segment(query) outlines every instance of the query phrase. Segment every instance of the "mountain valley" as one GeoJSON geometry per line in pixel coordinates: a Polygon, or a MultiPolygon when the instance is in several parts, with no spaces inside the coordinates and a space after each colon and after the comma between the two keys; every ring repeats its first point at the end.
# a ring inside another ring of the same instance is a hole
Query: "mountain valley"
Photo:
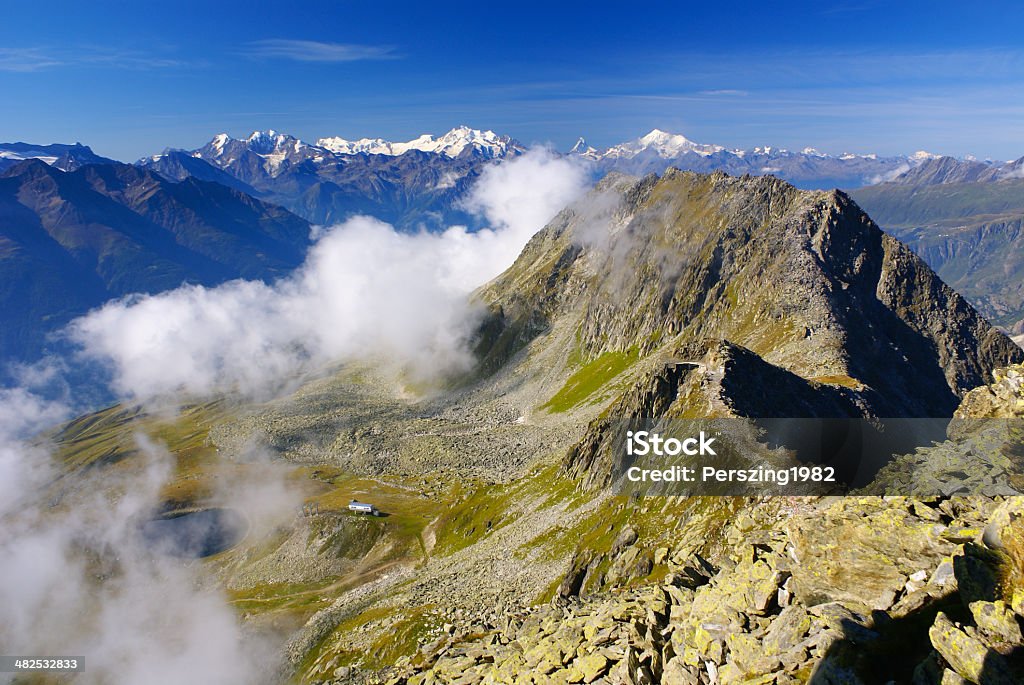
{"type": "MultiPolygon", "coordinates": [[[[264,452],[301,503],[254,524],[239,545],[199,561],[203,582],[222,589],[251,629],[288,642],[280,678],[312,683],[596,682],[601,683],[870,682],[879,655],[898,653],[900,674],[981,673],[976,652],[960,658],[956,645],[1006,651],[988,616],[1021,611],[1016,593],[1001,598],[989,579],[1019,561],[1015,499],[974,494],[970,497],[625,497],[608,486],[609,417],[951,417],[958,406],[982,415],[1019,416],[1023,351],[990,325],[905,246],[884,233],[843,192],[803,191],[772,177],[744,178],[670,170],[660,177],[609,176],[535,235],[511,268],[473,294],[483,311],[473,341],[474,369],[426,386],[382,359],[355,360],[326,368],[284,396],[259,401],[235,395],[196,399],[177,414],[119,406],[70,422],[53,435],[65,474],[47,493],[70,510],[88,473],[114,483],[142,467],[136,432],[167,444],[174,470],[160,491],[161,509],[180,512],[234,506],[222,493],[224,482],[266,478],[264,452]],[[989,521],[1002,522],[1004,555],[980,542],[989,521]],[[376,503],[387,516],[362,518],[345,509],[353,498],[376,503]],[[975,389],[994,382],[987,402],[975,389]]],[[[1019,673],[1013,654],[984,661],[993,674],[1019,673]]]]}

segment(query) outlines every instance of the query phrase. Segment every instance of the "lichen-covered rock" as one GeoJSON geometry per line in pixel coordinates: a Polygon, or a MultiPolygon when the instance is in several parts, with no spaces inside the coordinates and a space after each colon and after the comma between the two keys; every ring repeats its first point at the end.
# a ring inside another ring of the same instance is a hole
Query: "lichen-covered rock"
{"type": "Polygon", "coordinates": [[[1012,685],[1018,682],[1003,657],[978,639],[970,636],[953,624],[945,614],[940,612],[929,631],[929,637],[934,648],[958,675],[971,682],[986,685],[1012,685]]]}
{"type": "Polygon", "coordinates": [[[572,683],[591,683],[604,674],[607,670],[609,661],[603,654],[588,654],[578,658],[571,664],[567,677],[567,682],[572,683]]]}
{"type": "Polygon", "coordinates": [[[969,608],[976,624],[989,640],[997,644],[1010,646],[1024,644],[1024,637],[1014,613],[1007,606],[1003,601],[998,600],[994,602],[976,601],[971,603],[969,608]]]}
{"type": "Polygon", "coordinates": [[[1024,418],[1024,364],[1018,364],[993,371],[994,383],[979,387],[968,392],[953,416],[958,419],[987,418],[1024,418]]]}
{"type": "Polygon", "coordinates": [[[788,651],[800,643],[811,628],[812,623],[806,610],[801,606],[794,606],[785,607],[767,630],[764,637],[763,646],[766,652],[772,654],[780,654],[788,651]]]}
{"type": "Polygon", "coordinates": [[[840,685],[875,682],[889,667],[899,680],[921,685],[1024,682],[1024,664],[1019,656],[1024,640],[1016,610],[1024,610],[1024,586],[1006,585],[1010,554],[975,542],[955,543],[962,530],[981,531],[991,521],[1001,521],[1011,539],[1020,521],[1003,513],[1016,511],[1020,501],[964,498],[916,500],[849,497],[808,501],[789,518],[754,526],[739,516],[740,535],[732,527],[722,535],[727,552],[703,556],[690,547],[662,555],[670,570],[660,585],[632,585],[544,606],[484,641],[476,639],[466,646],[449,640],[438,657],[421,660],[430,676],[418,682],[469,685],[477,683],[598,683],[602,685],[696,685],[829,683],[840,685]],[[820,586],[834,597],[824,603],[798,589],[813,562],[846,559],[838,548],[844,546],[869,559],[853,560],[848,575],[827,576],[820,586]],[[895,600],[885,609],[861,600],[879,595],[855,589],[856,572],[879,567],[894,568],[903,584],[884,586],[895,600]],[[785,607],[778,600],[784,584],[795,590],[785,607]],[[695,589],[680,585],[698,579],[695,589]],[[458,677],[454,667],[468,665],[458,677]],[[964,623],[953,624],[950,614],[964,623]]]}
{"type": "Polygon", "coordinates": [[[804,605],[812,605],[834,601],[851,602],[882,611],[891,607],[913,573],[922,565],[934,566],[954,550],[954,544],[942,538],[943,526],[917,518],[904,508],[871,497],[837,504],[824,519],[798,519],[790,525],[790,534],[797,563],[793,566],[794,592],[804,605]],[[907,561],[915,559],[916,567],[907,561]]]}

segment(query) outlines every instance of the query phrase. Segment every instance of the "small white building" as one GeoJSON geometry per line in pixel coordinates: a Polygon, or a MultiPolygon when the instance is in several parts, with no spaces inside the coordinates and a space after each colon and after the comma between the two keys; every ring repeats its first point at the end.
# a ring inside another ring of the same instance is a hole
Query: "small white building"
{"type": "Polygon", "coordinates": [[[381,515],[376,506],[372,505],[372,504],[360,502],[356,500],[351,500],[348,506],[349,510],[355,513],[377,516],[381,515]]]}

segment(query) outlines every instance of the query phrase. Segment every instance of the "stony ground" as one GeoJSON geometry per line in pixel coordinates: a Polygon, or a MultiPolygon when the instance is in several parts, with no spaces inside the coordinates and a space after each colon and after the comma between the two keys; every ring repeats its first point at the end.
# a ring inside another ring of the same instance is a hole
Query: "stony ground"
{"type": "Polygon", "coordinates": [[[1018,550],[1007,529],[1024,508],[1024,501],[977,497],[923,501],[904,498],[847,498],[801,503],[793,516],[779,516],[771,523],[743,517],[729,530],[730,553],[712,562],[684,550],[663,550],[659,555],[670,572],[661,583],[627,588],[580,599],[574,598],[517,612],[501,628],[480,632],[460,628],[423,648],[415,657],[402,663],[387,682],[415,685],[430,683],[662,683],[666,684],[940,682],[1015,683],[1024,676],[1017,649],[1024,646],[1019,623],[1024,617],[1024,591],[1004,598],[1000,581],[1018,550]]]}
{"type": "MultiPolygon", "coordinates": [[[[497,624],[487,612],[460,612],[438,637],[388,671],[373,673],[341,667],[328,682],[385,682],[395,685],[506,683],[710,684],[773,683],[1015,683],[1024,681],[1024,496],[987,495],[873,496],[747,500],[737,507],[714,544],[679,535],[676,543],[658,547],[646,565],[640,536],[627,527],[616,537],[606,581],[616,567],[632,570],[588,593],[585,580],[595,567],[574,562],[551,603],[507,611],[497,624]]],[[[968,393],[957,418],[1024,418],[1024,366],[997,372],[994,384],[968,393]]],[[[910,460],[931,479],[946,472],[951,448],[981,463],[993,456],[978,448],[985,435],[953,423],[951,434],[957,439],[911,455],[910,460]]],[[[1001,423],[1011,440],[995,451],[999,466],[1020,447],[1015,423],[1001,423]]],[[[906,470],[884,471],[881,478],[894,478],[906,470]]]]}
{"type": "Polygon", "coordinates": [[[553,389],[541,379],[532,376],[527,383],[514,370],[498,374],[485,384],[447,391],[406,388],[394,373],[366,364],[342,368],[324,378],[308,382],[291,395],[248,408],[245,412],[212,428],[211,440],[227,453],[243,453],[256,443],[295,463],[341,466],[350,473],[398,476],[439,472],[456,478],[506,482],[520,477],[544,455],[562,450],[582,429],[579,417],[533,411],[553,389]]]}

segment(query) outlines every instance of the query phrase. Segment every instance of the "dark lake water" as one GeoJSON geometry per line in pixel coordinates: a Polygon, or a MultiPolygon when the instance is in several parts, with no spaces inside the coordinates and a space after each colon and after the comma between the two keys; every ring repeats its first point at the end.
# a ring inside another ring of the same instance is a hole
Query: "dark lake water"
{"type": "Polygon", "coordinates": [[[212,508],[191,512],[165,514],[142,523],[139,529],[147,545],[162,554],[184,558],[202,558],[230,549],[243,538],[247,530],[247,522],[240,513],[231,509],[212,508]]]}

